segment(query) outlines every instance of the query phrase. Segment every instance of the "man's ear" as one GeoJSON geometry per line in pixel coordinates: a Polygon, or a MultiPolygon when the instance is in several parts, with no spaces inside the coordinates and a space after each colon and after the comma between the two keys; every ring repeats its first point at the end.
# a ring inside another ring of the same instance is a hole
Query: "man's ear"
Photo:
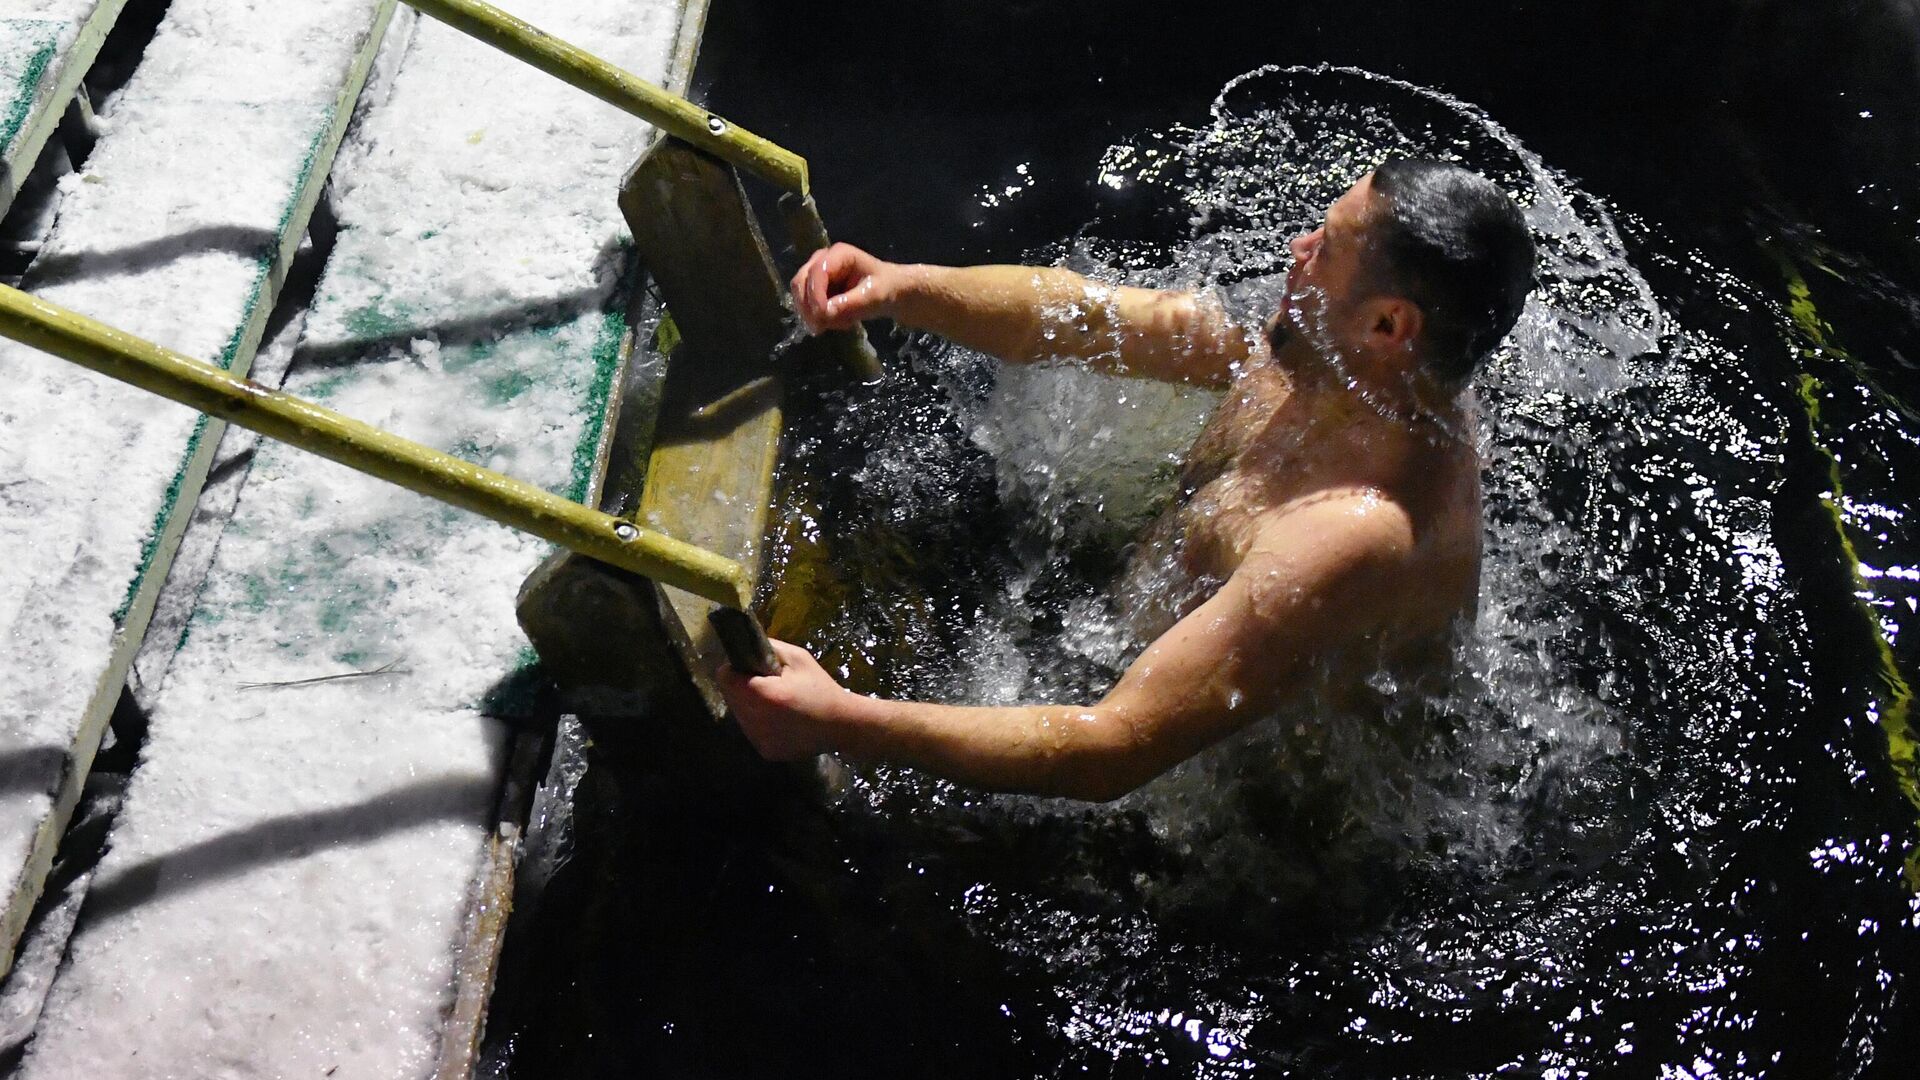
{"type": "Polygon", "coordinates": [[[1408,348],[1417,340],[1424,325],[1424,315],[1418,306],[1405,298],[1388,296],[1376,298],[1368,333],[1377,343],[1389,350],[1408,348]]]}

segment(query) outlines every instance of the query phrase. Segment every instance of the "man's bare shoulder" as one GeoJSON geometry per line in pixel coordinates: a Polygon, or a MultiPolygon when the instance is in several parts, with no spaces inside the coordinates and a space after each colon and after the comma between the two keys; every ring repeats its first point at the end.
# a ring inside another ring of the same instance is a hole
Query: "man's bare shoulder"
{"type": "Polygon", "coordinates": [[[1446,629],[1462,611],[1471,609],[1478,581],[1477,547],[1422,542],[1421,520],[1403,503],[1373,488],[1324,492],[1275,511],[1243,566],[1256,607],[1278,617],[1305,620],[1332,640],[1384,635],[1390,638],[1418,637],[1446,629]]]}
{"type": "Polygon", "coordinates": [[[1451,567],[1437,564],[1432,550],[1419,542],[1418,522],[1406,506],[1381,491],[1363,488],[1320,492],[1271,511],[1239,570],[1255,607],[1275,617],[1323,622],[1322,633],[1337,628],[1339,637],[1385,626],[1432,621],[1414,617],[1435,607],[1445,583],[1457,576],[1451,567]]]}
{"type": "Polygon", "coordinates": [[[1417,555],[1416,523],[1408,508],[1385,492],[1369,486],[1328,488],[1295,498],[1265,513],[1255,542],[1249,549],[1248,560],[1314,567],[1325,571],[1378,572],[1401,568],[1417,555]]]}

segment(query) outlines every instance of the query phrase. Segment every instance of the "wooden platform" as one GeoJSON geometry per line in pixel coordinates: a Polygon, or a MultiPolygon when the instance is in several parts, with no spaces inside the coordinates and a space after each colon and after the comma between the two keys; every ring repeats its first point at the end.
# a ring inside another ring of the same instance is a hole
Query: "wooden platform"
{"type": "MultiPolygon", "coordinates": [[[[507,911],[523,790],[508,781],[532,771],[521,729],[533,704],[531,657],[511,617],[513,592],[547,545],[275,443],[260,445],[163,685],[153,697],[147,745],[23,1074],[29,1078],[98,1075],[132,1059],[148,1074],[304,1075],[465,1076],[471,1068],[507,911]]],[[[625,341],[635,279],[616,203],[620,171],[647,138],[646,126],[434,22],[416,20],[385,98],[367,107],[333,177],[340,228],[285,387],[361,419],[575,497],[585,494],[625,341]]],[[[644,75],[684,86],[706,7],[686,0],[553,0],[511,6],[547,28],[644,75]]]]}
{"type": "MultiPolygon", "coordinates": [[[[84,172],[63,201],[54,229],[25,277],[26,290],[240,373],[247,370],[392,11],[392,0],[324,0],[289,12],[175,0],[139,71],[123,92],[84,172]],[[212,15],[234,31],[217,37],[199,31],[212,15]],[[294,56],[313,62],[289,72],[294,56]]],[[[0,755],[11,764],[0,805],[0,871],[7,902],[0,924],[0,972],[42,887],[53,853],[115,704],[222,427],[117,383],[82,378],[58,360],[9,343],[0,347],[0,377],[9,387],[0,413],[34,417],[34,425],[0,423],[0,450],[12,487],[0,501],[0,531],[33,539],[0,576],[0,618],[12,632],[0,676],[0,755]]]]}

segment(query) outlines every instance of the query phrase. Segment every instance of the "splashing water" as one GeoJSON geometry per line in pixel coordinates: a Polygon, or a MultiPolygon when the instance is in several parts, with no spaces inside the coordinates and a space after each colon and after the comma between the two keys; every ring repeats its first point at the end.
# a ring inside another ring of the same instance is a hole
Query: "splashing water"
{"type": "MultiPolygon", "coordinates": [[[[1487,379],[1496,394],[1516,385],[1530,399],[1592,400],[1638,378],[1627,360],[1652,349],[1661,317],[1647,286],[1618,253],[1622,245],[1602,210],[1577,207],[1535,159],[1454,104],[1354,72],[1314,75],[1316,98],[1303,104],[1293,72],[1257,72],[1230,85],[1216,105],[1214,125],[1110,151],[1100,176],[1109,187],[1155,186],[1158,213],[1185,217],[1184,237],[1116,242],[1091,232],[1070,243],[1058,261],[1098,279],[1145,286],[1217,290],[1227,307],[1256,325],[1276,304],[1288,238],[1315,225],[1328,202],[1390,153],[1417,153],[1461,159],[1500,178],[1523,202],[1542,242],[1542,286],[1487,379]],[[1387,89],[1433,113],[1416,127],[1378,101],[1387,89]]],[[[1464,645],[1457,684],[1421,701],[1425,730],[1449,729],[1451,746],[1405,746],[1405,734],[1308,706],[1266,723],[1156,783],[1117,810],[1077,812],[1085,823],[1140,815],[1169,848],[1207,852],[1214,870],[1183,867],[1172,891],[1197,896],[1220,893],[1218,878],[1257,878],[1253,892],[1288,897],[1282,877],[1328,884],[1289,861],[1238,805],[1299,783],[1298,800],[1330,798],[1329,789],[1302,784],[1303,763],[1274,767],[1304,749],[1296,734],[1316,728],[1314,772],[1346,781],[1344,812],[1384,840],[1348,871],[1373,878],[1409,840],[1445,851],[1448,864],[1490,871],[1526,836],[1525,811],[1560,777],[1607,761],[1623,744],[1617,719],[1551,657],[1549,645],[1580,630],[1532,568],[1579,553],[1580,537],[1545,506],[1511,519],[1493,517],[1479,625],[1464,645]]],[[[1102,687],[1139,645],[1103,601],[1107,581],[1097,572],[1175,495],[1177,465],[1215,400],[1205,393],[1099,375],[1068,365],[995,371],[988,360],[935,344],[925,357],[951,416],[985,458],[955,455],[975,469],[990,467],[1013,540],[993,567],[978,574],[984,618],[956,606],[967,641],[946,681],[928,689],[944,699],[993,702],[1055,700],[1102,687]]],[[[890,429],[855,477],[868,498],[887,498],[894,513],[922,524],[943,514],[943,491],[886,486],[888,475],[925,480],[927,445],[890,429]]],[[[1494,505],[1525,507],[1538,480],[1509,458],[1497,421],[1486,438],[1494,505]]],[[[858,636],[829,630],[808,642],[838,654],[885,647],[886,631],[870,627],[858,636]]],[[[1031,800],[987,800],[988,812],[1017,818],[1077,813],[1031,800]]],[[[896,785],[928,786],[922,778],[890,775],[872,794],[883,805],[896,785]]],[[[1167,571],[1129,582],[1132,589],[1174,589],[1167,571]]],[[[793,473],[825,472],[801,453],[793,473]]],[[[1359,839],[1348,827],[1341,843],[1351,854],[1359,839]]],[[[863,669],[887,663],[869,650],[863,669]]]]}
{"type": "MultiPolygon", "coordinates": [[[[1042,1072],[1075,1072],[1091,1063],[1220,1076],[1264,1066],[1319,1075],[1594,1071],[1738,1076],[1793,1068],[1859,1072],[1873,1063],[1904,982],[1920,912],[1897,882],[1912,826],[1874,769],[1886,746],[1818,671],[1812,619],[1775,545],[1797,416],[1780,368],[1792,326],[1765,295],[1616,217],[1475,110],[1442,95],[1353,69],[1261,69],[1227,86],[1204,127],[1154,133],[1108,151],[1099,173],[1111,212],[1069,241],[1035,255],[1110,283],[1206,290],[1252,326],[1276,305],[1291,237],[1316,225],[1327,204],[1380,160],[1402,154],[1454,159],[1491,177],[1520,202],[1539,245],[1539,289],[1477,382],[1487,512],[1480,608],[1444,687],[1372,684],[1398,720],[1367,724],[1304,707],[1259,723],[1117,804],[1097,808],[969,793],[900,769],[863,769],[834,817],[849,863],[898,903],[889,919],[959,925],[1008,969],[1005,1011],[1042,1072]],[[1630,246],[1648,252],[1662,292],[1628,259],[1630,246]],[[1820,1004],[1779,987],[1818,984],[1820,1004]]],[[[788,465],[772,630],[801,640],[856,689],[950,701],[1091,700],[1140,645],[1118,616],[1113,584],[1138,533],[1177,493],[1178,465],[1214,398],[1057,364],[1012,370],[944,343],[912,337],[881,391],[798,418],[788,465]]]]}

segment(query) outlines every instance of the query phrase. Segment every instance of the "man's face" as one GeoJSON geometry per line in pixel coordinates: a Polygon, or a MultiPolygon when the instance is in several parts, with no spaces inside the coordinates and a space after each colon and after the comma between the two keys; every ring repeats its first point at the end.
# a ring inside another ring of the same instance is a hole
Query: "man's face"
{"type": "Polygon", "coordinates": [[[1342,349],[1359,326],[1349,326],[1356,312],[1372,192],[1372,173],[1360,179],[1329,207],[1321,226],[1290,241],[1290,249],[1295,261],[1288,273],[1285,292],[1269,333],[1278,340],[1290,333],[1302,334],[1320,350],[1342,349]]]}

